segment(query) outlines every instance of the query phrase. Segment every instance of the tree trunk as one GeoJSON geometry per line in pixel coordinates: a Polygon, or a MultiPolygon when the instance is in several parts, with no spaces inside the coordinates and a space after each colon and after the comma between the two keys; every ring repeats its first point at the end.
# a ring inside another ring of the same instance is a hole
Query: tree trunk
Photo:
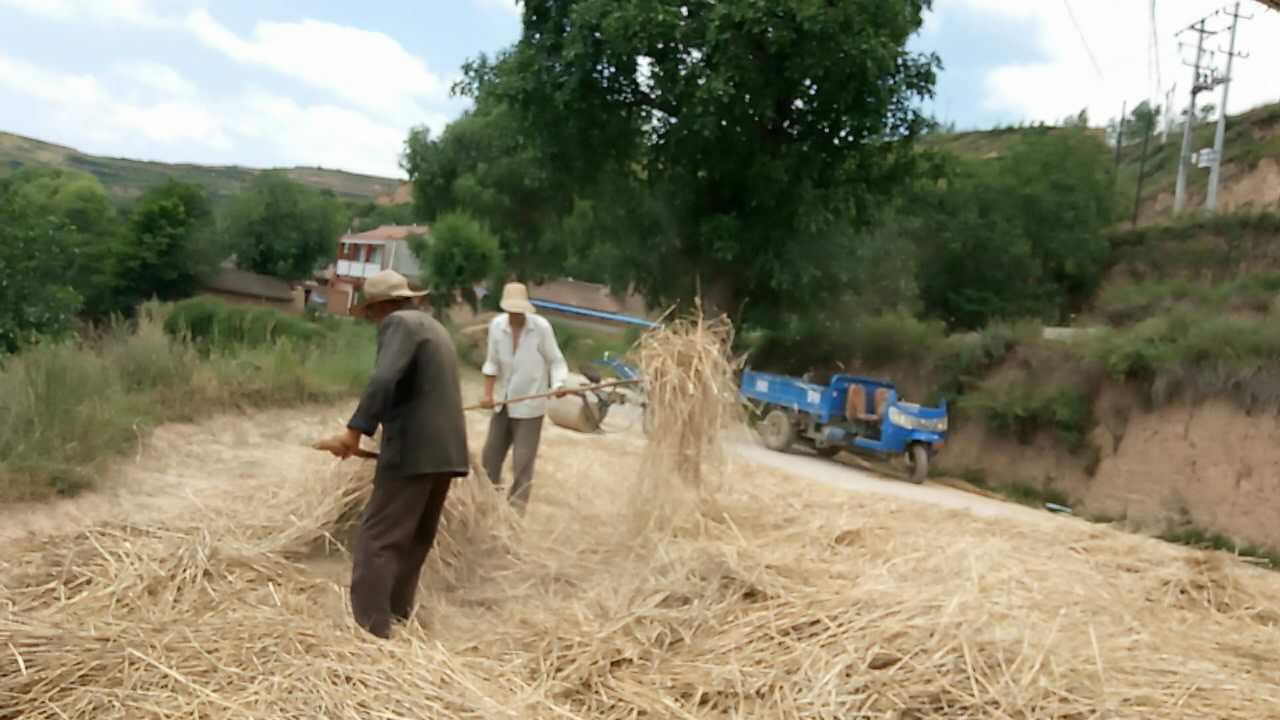
{"type": "Polygon", "coordinates": [[[735,319],[737,310],[736,303],[736,288],[733,278],[726,274],[714,276],[701,285],[701,299],[704,315],[709,318],[715,318],[725,314],[731,319],[735,319]]]}

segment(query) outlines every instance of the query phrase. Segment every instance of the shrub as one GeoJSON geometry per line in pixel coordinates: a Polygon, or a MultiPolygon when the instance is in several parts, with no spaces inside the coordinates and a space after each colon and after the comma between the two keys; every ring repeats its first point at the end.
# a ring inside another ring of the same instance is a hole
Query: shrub
{"type": "Polygon", "coordinates": [[[224,350],[238,346],[256,347],[286,340],[305,344],[321,340],[327,335],[326,326],[268,308],[258,308],[228,305],[214,298],[198,297],[178,302],[164,327],[171,336],[188,338],[206,350],[215,349],[224,350]]]}

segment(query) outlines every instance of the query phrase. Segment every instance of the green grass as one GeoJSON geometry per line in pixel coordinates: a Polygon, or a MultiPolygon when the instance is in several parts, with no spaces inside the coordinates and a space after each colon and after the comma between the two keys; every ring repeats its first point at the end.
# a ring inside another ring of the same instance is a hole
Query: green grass
{"type": "Polygon", "coordinates": [[[588,328],[580,324],[567,322],[557,318],[548,318],[552,325],[559,346],[571,370],[576,371],[589,366],[591,362],[601,358],[606,351],[616,355],[623,355],[633,347],[638,337],[634,332],[616,333],[588,328]]]}
{"type": "MultiPolygon", "coordinates": [[[[85,155],[72,149],[0,131],[0,175],[31,165],[49,165],[85,171],[96,176],[116,202],[126,204],[141,196],[147,190],[162,184],[170,177],[179,181],[203,186],[215,202],[231,197],[259,171],[251,168],[150,162],[85,155]]],[[[313,187],[332,190],[341,198],[366,201],[395,192],[401,181],[321,168],[294,167],[284,170],[294,180],[313,187]]]]}
{"type": "Polygon", "coordinates": [[[1027,506],[1037,508],[1043,508],[1046,503],[1050,503],[1066,507],[1071,507],[1071,500],[1065,493],[1053,488],[1042,489],[1028,483],[1014,483],[999,489],[1011,501],[1027,506]]]}
{"type": "Polygon", "coordinates": [[[1202,549],[1223,551],[1243,557],[1253,558],[1265,561],[1265,565],[1271,569],[1280,570],[1280,553],[1262,548],[1251,546],[1241,546],[1220,533],[1190,527],[1165,532],[1158,537],[1168,542],[1202,549]]]}
{"type": "Polygon", "coordinates": [[[255,345],[237,344],[200,348],[164,332],[165,309],[151,304],[143,308],[135,324],[118,323],[91,340],[39,345],[26,352],[5,358],[0,366],[0,499],[14,500],[73,494],[91,486],[111,458],[135,448],[147,430],[163,422],[192,419],[233,408],[279,406],[336,400],[357,393],[370,372],[374,354],[374,327],[349,322],[323,331],[323,336],[303,344],[287,338],[255,345]]]}

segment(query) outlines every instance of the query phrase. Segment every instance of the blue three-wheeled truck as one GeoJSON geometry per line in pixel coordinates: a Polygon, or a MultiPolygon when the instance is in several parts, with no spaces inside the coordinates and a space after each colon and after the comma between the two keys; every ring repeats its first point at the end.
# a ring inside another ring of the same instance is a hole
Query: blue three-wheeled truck
{"type": "Polygon", "coordinates": [[[848,375],[834,375],[825,387],[793,378],[747,370],[742,375],[740,394],[744,400],[754,403],[764,415],[759,430],[765,445],[774,451],[785,451],[798,441],[803,441],[824,457],[831,457],[843,450],[906,459],[912,482],[921,483],[927,478],[929,461],[944,445],[947,428],[947,408],[945,398],[939,407],[929,408],[899,400],[895,386],[889,382],[848,375]]]}

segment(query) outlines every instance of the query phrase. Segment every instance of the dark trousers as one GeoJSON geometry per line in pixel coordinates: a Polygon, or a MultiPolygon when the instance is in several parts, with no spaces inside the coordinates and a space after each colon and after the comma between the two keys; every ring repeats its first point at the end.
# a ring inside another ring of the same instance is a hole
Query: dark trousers
{"type": "Polygon", "coordinates": [[[393,619],[407,620],[412,613],[421,570],[434,541],[452,477],[448,475],[420,475],[407,477],[375,477],[371,496],[364,511],[354,547],[351,586],[352,611],[357,623],[375,636],[388,638],[393,619]]]}
{"type": "Polygon", "coordinates": [[[513,481],[509,495],[511,504],[522,514],[530,497],[534,466],[543,424],[543,417],[524,419],[510,419],[505,406],[502,411],[493,414],[482,454],[482,460],[485,471],[495,485],[500,483],[502,469],[508,452],[513,451],[513,481]]]}

